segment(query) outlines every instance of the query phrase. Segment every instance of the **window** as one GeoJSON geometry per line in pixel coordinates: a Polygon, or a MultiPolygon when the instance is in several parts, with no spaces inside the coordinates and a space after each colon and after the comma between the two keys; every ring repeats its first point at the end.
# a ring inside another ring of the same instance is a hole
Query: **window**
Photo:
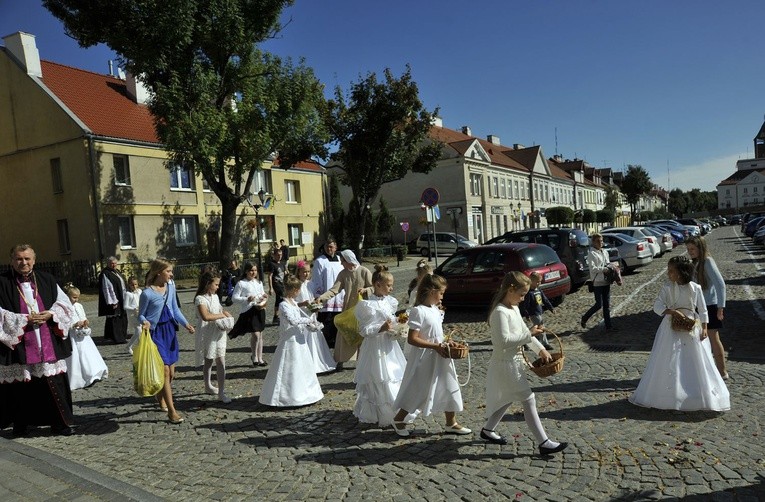
{"type": "Polygon", "coordinates": [[[515,181],[514,182],[514,198],[516,199],[520,199],[519,184],[517,180],[515,181]]]}
{"type": "Polygon", "coordinates": [[[285,197],[287,203],[300,203],[300,192],[299,181],[293,180],[285,180],[285,197]]]}
{"type": "Polygon", "coordinates": [[[127,248],[136,248],[135,240],[135,236],[133,218],[132,216],[120,216],[118,219],[118,228],[120,247],[124,249],[127,248]]]}
{"type": "Polygon", "coordinates": [[[68,223],[66,219],[57,220],[57,225],[59,245],[60,254],[68,254],[71,252],[69,234],[68,227],[68,223]]]}
{"type": "Polygon", "coordinates": [[[545,196],[544,200],[548,202],[550,201],[549,187],[548,185],[544,185],[544,192],[545,196]]]}
{"type": "Polygon", "coordinates": [[[170,172],[170,185],[172,189],[187,190],[193,190],[193,176],[190,168],[179,165],[172,165],[170,172]]]}
{"type": "Polygon", "coordinates": [[[61,170],[61,165],[60,158],[55,158],[50,160],[51,172],[53,188],[53,193],[56,194],[63,193],[63,186],[61,170]]]}
{"type": "Polygon", "coordinates": [[[499,196],[499,190],[498,185],[499,187],[499,182],[497,177],[493,177],[492,182],[492,194],[494,198],[498,198],[499,196]]]}
{"type": "Polygon", "coordinates": [[[503,178],[501,179],[500,180],[500,188],[501,198],[507,198],[507,192],[506,188],[505,179],[503,178]]]}
{"type": "Polygon", "coordinates": [[[470,174],[471,195],[476,196],[482,196],[481,184],[482,186],[482,176],[478,174],[470,174]]]}
{"type": "Polygon", "coordinates": [[[131,184],[129,168],[128,157],[124,155],[113,155],[114,181],[116,185],[121,185],[128,186],[131,184]]]}
{"type": "Polygon", "coordinates": [[[189,246],[197,244],[197,226],[196,217],[174,217],[174,224],[175,242],[177,246],[189,246]]]}
{"type": "Polygon", "coordinates": [[[289,246],[302,246],[302,236],[303,224],[288,224],[288,230],[289,246]]]}

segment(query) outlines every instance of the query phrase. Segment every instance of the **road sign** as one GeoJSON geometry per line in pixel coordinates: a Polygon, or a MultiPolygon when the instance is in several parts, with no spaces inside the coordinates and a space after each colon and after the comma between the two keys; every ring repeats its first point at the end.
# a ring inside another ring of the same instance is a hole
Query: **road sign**
{"type": "Polygon", "coordinates": [[[437,189],[430,187],[424,190],[421,197],[421,201],[427,206],[432,207],[438,204],[440,197],[440,195],[437,189]]]}
{"type": "Polygon", "coordinates": [[[400,222],[400,225],[403,232],[408,232],[409,228],[409,222],[407,221],[403,221],[405,222],[400,222]]]}

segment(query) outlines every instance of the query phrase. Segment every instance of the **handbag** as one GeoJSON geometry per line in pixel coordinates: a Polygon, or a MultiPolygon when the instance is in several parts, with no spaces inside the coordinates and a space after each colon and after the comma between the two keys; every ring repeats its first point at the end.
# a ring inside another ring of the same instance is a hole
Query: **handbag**
{"type": "Polygon", "coordinates": [[[142,329],[139,340],[133,351],[133,375],[135,391],[141,396],[146,397],[155,395],[163,389],[165,376],[164,367],[164,363],[160,355],[157,347],[151,338],[150,332],[146,329],[142,329]]]}
{"type": "MultiPolygon", "coordinates": [[[[357,304],[352,308],[350,308],[335,316],[334,323],[338,330],[338,331],[347,343],[352,346],[356,346],[360,345],[364,338],[359,334],[359,328],[358,321],[355,314],[357,304]]],[[[360,294],[358,299],[360,302],[362,298],[360,294]]]]}

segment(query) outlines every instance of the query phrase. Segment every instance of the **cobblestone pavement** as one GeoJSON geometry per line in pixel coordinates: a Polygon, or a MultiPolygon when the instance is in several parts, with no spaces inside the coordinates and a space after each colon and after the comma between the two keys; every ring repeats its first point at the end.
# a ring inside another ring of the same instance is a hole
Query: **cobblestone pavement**
{"type": "MultiPolygon", "coordinates": [[[[187,422],[172,426],[151,399],[139,398],[132,391],[131,362],[123,347],[98,343],[110,369],[110,379],[74,393],[78,434],[71,437],[51,436],[45,428],[36,429],[30,436],[11,440],[7,429],[0,439],[0,500],[148,500],[154,497],[172,500],[430,500],[478,500],[506,498],[517,500],[765,500],[765,445],[762,440],[765,403],[765,349],[762,344],[765,315],[765,249],[749,247],[735,227],[723,227],[708,236],[709,247],[729,285],[723,340],[728,351],[732,412],[681,413],[637,408],[625,400],[639,381],[660,319],[650,310],[665,276],[667,255],[626,277],[626,285],[613,291],[612,302],[617,333],[606,333],[591,319],[588,331],[578,327],[579,318],[592,302],[586,289],[570,294],[554,314],[547,314],[548,326],[560,336],[566,354],[564,371],[546,380],[529,373],[543,423],[552,439],[571,442],[564,454],[546,458],[536,455],[534,441],[523,421],[520,406],[513,405],[499,429],[511,439],[506,446],[489,445],[475,435],[459,437],[442,434],[442,415],[418,421],[414,437],[402,439],[389,430],[359,425],[351,413],[354,400],[353,372],[345,371],[319,377],[326,397],[314,406],[284,410],[266,408],[256,402],[266,370],[248,364],[248,340],[237,339],[228,345],[228,394],[240,396],[227,406],[204,394],[200,369],[193,366],[193,338],[184,333],[175,389],[176,404],[187,422]]],[[[485,373],[490,350],[484,312],[449,309],[446,322],[466,333],[472,347],[470,361],[455,362],[463,387],[465,411],[459,415],[460,422],[478,431],[483,423],[485,373]]],[[[391,264],[400,295],[414,272],[415,256],[391,264]]],[[[103,321],[95,316],[95,301],[84,303],[97,335],[102,332],[103,321]]],[[[276,343],[276,328],[266,329],[266,349],[269,359],[276,343]]],[[[181,293],[184,311],[193,318],[192,292],[181,293]]],[[[685,252],[681,246],[669,256],[685,252]]]]}

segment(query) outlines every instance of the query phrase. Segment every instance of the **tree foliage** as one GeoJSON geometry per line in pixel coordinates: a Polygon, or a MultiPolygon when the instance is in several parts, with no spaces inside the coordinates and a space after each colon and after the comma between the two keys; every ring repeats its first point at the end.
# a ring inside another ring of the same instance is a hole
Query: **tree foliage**
{"type": "Polygon", "coordinates": [[[545,214],[548,225],[564,225],[572,223],[574,220],[574,211],[570,207],[560,206],[556,206],[546,209],[545,214]]]}
{"type": "Polygon", "coordinates": [[[615,212],[617,208],[621,205],[620,196],[619,190],[615,187],[610,185],[605,185],[605,192],[604,209],[609,210],[615,212]]]}
{"type": "Polygon", "coordinates": [[[382,185],[401,178],[410,171],[426,173],[433,169],[441,153],[441,146],[438,142],[426,141],[435,111],[431,113],[426,110],[420,100],[417,86],[411,76],[411,71],[408,67],[400,78],[396,78],[388,68],[384,71],[385,81],[381,83],[373,72],[351,86],[347,97],[340,88],[336,88],[334,99],[330,101],[327,122],[337,150],[331,157],[343,171],[341,182],[351,188],[352,196],[348,210],[349,221],[346,228],[351,247],[356,249],[363,240],[363,222],[382,185]]]}
{"type": "Polygon", "coordinates": [[[251,193],[256,172],[266,160],[277,154],[280,167],[287,168],[316,154],[325,156],[328,137],[323,122],[324,90],[309,67],[259,51],[255,45],[273,36],[280,28],[278,20],[283,9],[292,0],[214,0],[191,2],[181,0],[116,2],[109,0],[44,0],[44,6],[63,22],[67,33],[85,47],[104,42],[119,55],[120,62],[132,75],[138,75],[151,92],[150,108],[158,135],[171,156],[168,165],[181,164],[200,172],[222,204],[221,264],[227,263],[233,253],[236,210],[251,193]]]}
{"type": "Polygon", "coordinates": [[[621,186],[621,190],[630,205],[631,211],[631,218],[634,223],[635,217],[636,207],[642,196],[649,193],[652,188],[652,184],[649,176],[646,170],[639,165],[628,165],[627,173],[625,175],[621,186]]]}
{"type": "Polygon", "coordinates": [[[597,223],[608,223],[613,224],[615,217],[615,211],[608,209],[602,209],[604,210],[599,210],[595,212],[595,219],[597,223]]]}
{"type": "Polygon", "coordinates": [[[594,211],[590,209],[583,209],[582,212],[582,223],[595,223],[596,221],[596,216],[595,211],[594,211]]]}

